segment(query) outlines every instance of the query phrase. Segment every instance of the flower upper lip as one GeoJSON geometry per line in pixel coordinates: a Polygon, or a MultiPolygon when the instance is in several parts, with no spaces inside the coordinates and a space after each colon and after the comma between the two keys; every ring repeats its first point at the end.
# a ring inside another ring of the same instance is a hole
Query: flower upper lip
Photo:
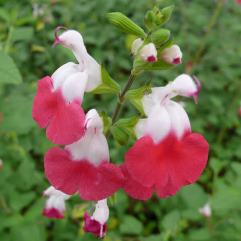
{"type": "Polygon", "coordinates": [[[68,30],[66,27],[62,26],[58,26],[57,28],[56,26],[54,33],[55,39],[53,44],[53,48],[54,47],[59,44],[61,43],[61,41],[58,35],[59,31],[62,30],[68,30]]]}

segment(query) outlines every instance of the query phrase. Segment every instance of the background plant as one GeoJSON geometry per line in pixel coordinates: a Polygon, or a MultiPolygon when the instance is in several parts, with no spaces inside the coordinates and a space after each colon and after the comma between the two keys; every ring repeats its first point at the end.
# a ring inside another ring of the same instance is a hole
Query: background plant
{"type": "MultiPolygon", "coordinates": [[[[64,48],[52,49],[53,29],[60,24],[79,30],[83,35],[89,51],[99,62],[104,64],[110,73],[121,86],[125,83],[132,63],[129,48],[132,38],[121,33],[108,23],[106,17],[106,12],[121,11],[141,25],[144,12],[152,7],[152,1],[141,0],[135,1],[119,0],[71,1],[0,1],[0,113],[0,157],[4,163],[0,175],[0,240],[83,240],[95,240],[90,236],[79,232],[85,207],[77,198],[69,202],[68,218],[62,221],[50,221],[40,216],[44,200],[40,198],[42,190],[48,186],[43,176],[42,154],[51,146],[44,134],[34,123],[31,118],[31,106],[37,79],[52,72],[73,56],[64,48]]],[[[190,71],[201,79],[203,85],[198,107],[189,102],[186,107],[191,119],[193,130],[200,132],[209,140],[211,151],[208,167],[197,184],[184,188],[177,196],[163,200],[152,199],[146,203],[136,202],[128,198],[120,191],[116,196],[115,204],[111,208],[112,216],[109,222],[110,230],[106,240],[213,240],[240,240],[241,220],[240,200],[241,196],[241,163],[240,138],[241,134],[240,119],[237,114],[240,98],[240,80],[241,76],[240,65],[241,47],[238,41],[241,32],[240,21],[241,8],[233,1],[195,1],[182,0],[178,1],[163,1],[167,4],[175,3],[175,14],[167,26],[172,31],[176,41],[184,51],[184,63],[171,71],[164,71],[150,74],[146,73],[138,78],[138,82],[144,83],[150,80],[156,85],[161,85],[174,78],[179,72],[190,71]],[[209,200],[214,213],[208,221],[198,213],[197,209],[205,204],[209,200]],[[218,6],[220,12],[211,29],[207,27],[218,6]],[[196,57],[199,47],[203,47],[197,62],[196,57]],[[202,39],[208,30],[208,36],[202,39]]],[[[90,94],[85,101],[86,109],[96,107],[110,116],[116,103],[114,96],[95,95],[95,102],[90,94]]],[[[111,158],[120,162],[126,148],[112,140],[111,158]]],[[[126,117],[136,114],[135,110],[126,104],[121,114],[126,117]]]]}

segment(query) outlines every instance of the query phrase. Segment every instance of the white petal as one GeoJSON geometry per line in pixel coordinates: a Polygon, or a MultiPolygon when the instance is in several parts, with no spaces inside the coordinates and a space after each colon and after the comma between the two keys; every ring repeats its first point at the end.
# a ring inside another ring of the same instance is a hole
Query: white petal
{"type": "Polygon", "coordinates": [[[145,135],[146,131],[147,119],[139,119],[138,123],[136,125],[134,131],[135,129],[135,133],[138,139],[139,139],[145,135]]]}
{"type": "Polygon", "coordinates": [[[144,95],[142,102],[145,114],[148,116],[152,110],[155,106],[157,104],[159,105],[164,103],[166,99],[167,101],[172,92],[172,88],[170,84],[165,85],[167,86],[161,87],[155,87],[151,89],[152,91],[153,92],[147,95],[144,95]]]}
{"type": "Polygon", "coordinates": [[[153,109],[149,116],[148,116],[146,124],[145,133],[146,135],[150,135],[154,141],[156,143],[160,142],[163,138],[165,138],[170,131],[171,127],[171,124],[169,116],[164,106],[156,105],[153,109]]]}
{"type": "Polygon", "coordinates": [[[43,192],[44,196],[57,196],[61,197],[65,199],[67,199],[71,196],[64,193],[63,192],[56,189],[52,186],[51,186],[48,188],[43,192]]]}
{"type": "Polygon", "coordinates": [[[200,214],[201,214],[206,217],[210,217],[212,215],[212,211],[211,207],[209,203],[206,203],[202,208],[198,208],[200,209],[198,210],[200,214]]]}
{"type": "Polygon", "coordinates": [[[55,71],[51,77],[53,80],[53,84],[54,90],[56,90],[61,87],[65,80],[71,75],[76,73],[80,71],[79,69],[79,65],[72,62],[68,62],[60,67],[55,71]]]}
{"type": "Polygon", "coordinates": [[[95,109],[92,109],[87,113],[86,118],[86,127],[87,129],[84,136],[78,141],[70,145],[66,146],[66,149],[69,150],[72,156],[73,160],[86,160],[90,162],[95,165],[99,165],[101,161],[109,161],[109,151],[108,144],[106,138],[103,133],[103,122],[99,115],[95,109]]]}
{"type": "Polygon", "coordinates": [[[179,139],[181,138],[186,131],[190,131],[191,129],[191,127],[189,119],[187,114],[183,107],[179,104],[173,101],[169,101],[165,106],[170,118],[171,124],[171,129],[179,139]]]}
{"type": "Polygon", "coordinates": [[[82,102],[85,89],[88,77],[86,72],[85,71],[83,72],[78,72],[69,76],[63,84],[61,89],[62,89],[63,96],[65,97],[65,100],[70,102],[74,100],[78,100],[81,102],[82,102]]]}
{"type": "Polygon", "coordinates": [[[99,85],[100,85],[102,81],[101,74],[101,69],[99,64],[98,64],[94,58],[89,55],[86,58],[86,68],[88,75],[88,82],[86,88],[86,92],[89,92],[93,90],[99,85]]]}
{"type": "Polygon", "coordinates": [[[136,55],[139,49],[142,45],[143,44],[143,40],[140,38],[138,38],[134,40],[132,44],[131,51],[133,55],[136,55]]]}
{"type": "Polygon", "coordinates": [[[88,161],[94,165],[98,165],[103,161],[109,161],[109,151],[108,144],[106,138],[103,134],[98,132],[95,134],[94,132],[90,131],[87,130],[85,135],[78,141],[70,145],[66,146],[66,149],[71,152],[72,158],[72,159],[76,161],[79,160],[84,160],[88,161]]]}
{"type": "Polygon", "coordinates": [[[109,209],[107,204],[107,200],[106,199],[102,199],[104,200],[101,200],[97,202],[95,210],[92,216],[93,219],[98,222],[102,225],[104,225],[107,221],[109,217],[109,209]]]}
{"type": "Polygon", "coordinates": [[[189,97],[194,95],[199,91],[197,86],[194,81],[190,76],[186,74],[181,74],[183,75],[179,75],[172,83],[172,87],[174,92],[179,95],[189,97]]]}

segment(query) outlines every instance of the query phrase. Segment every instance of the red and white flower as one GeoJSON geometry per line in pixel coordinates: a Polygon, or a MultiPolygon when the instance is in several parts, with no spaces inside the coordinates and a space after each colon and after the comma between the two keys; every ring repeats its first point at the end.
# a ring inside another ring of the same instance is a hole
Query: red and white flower
{"type": "Polygon", "coordinates": [[[164,49],[161,54],[161,58],[165,61],[170,64],[180,64],[182,61],[182,53],[179,46],[177,45],[172,45],[171,47],[167,48],[164,49]]]}
{"type": "Polygon", "coordinates": [[[111,195],[120,188],[122,187],[124,178],[120,168],[109,162],[109,150],[107,141],[103,133],[103,124],[102,120],[94,108],[87,113],[85,123],[86,130],[84,136],[76,142],[70,145],[66,146],[64,150],[56,147],[49,150],[45,156],[45,172],[46,176],[50,182],[56,189],[60,190],[69,195],[76,193],[79,193],[81,198],[85,200],[101,200],[111,195]]]}
{"type": "Polygon", "coordinates": [[[105,199],[98,201],[96,204],[95,210],[92,216],[88,216],[90,215],[86,212],[84,216],[84,230],[85,232],[89,232],[93,234],[97,237],[102,238],[106,235],[107,231],[107,221],[109,217],[109,209],[107,203],[107,199],[105,199]]]}
{"type": "Polygon", "coordinates": [[[182,75],[164,87],[153,88],[151,94],[145,96],[142,101],[147,119],[140,119],[136,126],[135,131],[138,138],[136,142],[128,151],[125,156],[125,161],[122,169],[127,178],[127,180],[124,188],[127,193],[134,198],[145,200],[150,198],[153,192],[156,192],[159,197],[162,198],[173,195],[183,186],[195,182],[201,174],[206,165],[208,157],[208,144],[204,138],[198,133],[192,133],[189,119],[186,112],[181,105],[170,99],[178,95],[197,98],[198,93],[200,90],[200,84],[195,78],[195,81],[187,75],[182,75]]]}
{"type": "Polygon", "coordinates": [[[70,196],[56,189],[52,186],[51,186],[45,190],[43,194],[43,195],[47,197],[46,204],[45,202],[45,207],[43,211],[43,215],[49,218],[53,218],[60,219],[64,218],[64,213],[66,208],[65,205],[65,200],[69,199],[70,197],[70,196]]]}

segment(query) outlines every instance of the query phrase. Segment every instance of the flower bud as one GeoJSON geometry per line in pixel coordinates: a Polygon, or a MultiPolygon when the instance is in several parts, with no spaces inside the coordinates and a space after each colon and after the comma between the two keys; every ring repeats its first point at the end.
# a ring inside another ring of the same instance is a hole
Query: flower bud
{"type": "Polygon", "coordinates": [[[0,158],[0,171],[3,167],[3,162],[0,158]]]}
{"type": "Polygon", "coordinates": [[[170,64],[180,64],[182,60],[182,53],[179,46],[177,45],[172,45],[172,46],[163,50],[161,54],[161,58],[165,61],[170,64]]]}
{"type": "Polygon", "coordinates": [[[198,209],[199,213],[205,217],[206,218],[210,218],[212,214],[212,212],[211,207],[209,203],[206,203],[203,207],[198,209]]]}
{"type": "Polygon", "coordinates": [[[141,57],[144,61],[152,63],[150,62],[156,62],[157,60],[157,51],[155,45],[152,43],[150,43],[146,45],[141,49],[140,54],[141,57]]]}
{"type": "Polygon", "coordinates": [[[166,29],[160,29],[154,32],[153,33],[151,36],[152,40],[154,43],[155,44],[158,46],[159,46],[167,41],[168,41],[168,40],[170,36],[170,31],[166,29]]]}
{"type": "Polygon", "coordinates": [[[143,44],[143,40],[140,38],[138,38],[134,40],[132,44],[131,51],[133,55],[136,55],[139,49],[142,45],[143,44]]]}

